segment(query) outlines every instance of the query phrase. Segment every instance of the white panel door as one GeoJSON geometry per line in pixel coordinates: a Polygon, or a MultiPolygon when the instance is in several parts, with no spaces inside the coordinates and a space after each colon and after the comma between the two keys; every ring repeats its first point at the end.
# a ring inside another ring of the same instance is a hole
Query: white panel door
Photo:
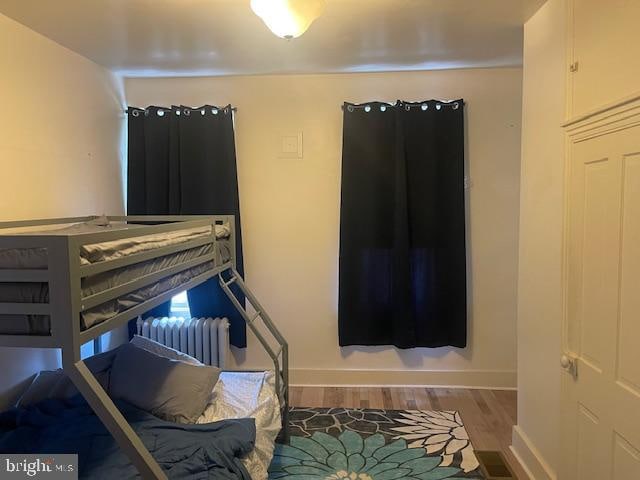
{"type": "Polygon", "coordinates": [[[569,186],[567,243],[565,353],[562,363],[567,370],[562,383],[563,405],[562,425],[561,480],[619,480],[640,479],[640,125],[629,124],[620,130],[614,130],[602,135],[585,135],[581,141],[572,140],[569,155],[569,186]]]}

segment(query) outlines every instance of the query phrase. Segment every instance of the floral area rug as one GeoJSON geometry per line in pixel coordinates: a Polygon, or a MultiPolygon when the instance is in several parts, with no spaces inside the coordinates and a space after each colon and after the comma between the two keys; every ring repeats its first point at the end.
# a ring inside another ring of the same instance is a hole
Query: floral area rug
{"type": "Polygon", "coordinates": [[[458,412],[449,411],[393,410],[329,408],[292,408],[290,419],[290,445],[277,444],[268,479],[299,480],[384,480],[407,479],[419,480],[462,479],[483,479],[479,466],[467,433],[458,412]]]}

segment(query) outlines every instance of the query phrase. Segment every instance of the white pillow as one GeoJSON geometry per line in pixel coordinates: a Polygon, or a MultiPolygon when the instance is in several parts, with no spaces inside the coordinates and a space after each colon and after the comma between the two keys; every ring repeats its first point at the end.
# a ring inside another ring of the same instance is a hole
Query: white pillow
{"type": "Polygon", "coordinates": [[[189,355],[142,336],[134,335],[130,343],[149,352],[169,359],[181,361],[192,365],[203,366],[204,364],[195,358],[189,355]]]}

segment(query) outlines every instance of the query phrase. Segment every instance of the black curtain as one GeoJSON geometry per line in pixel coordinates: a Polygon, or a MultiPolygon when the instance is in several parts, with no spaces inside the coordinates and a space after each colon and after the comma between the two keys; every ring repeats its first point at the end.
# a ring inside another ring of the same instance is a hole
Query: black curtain
{"type": "Polygon", "coordinates": [[[398,101],[394,106],[375,102],[364,105],[344,104],[344,109],[339,275],[339,345],[394,345],[401,348],[451,346],[466,347],[466,284],[463,99],[452,102],[431,101],[416,103],[398,101]]]}
{"type": "MultiPolygon", "coordinates": [[[[230,214],[235,215],[237,271],[244,276],[233,116],[231,105],[222,108],[207,105],[198,108],[180,107],[150,107],[146,109],[128,108],[128,214],[157,214],[230,214]]],[[[193,317],[226,316],[230,322],[230,342],[237,347],[246,347],[246,330],[244,321],[219,286],[217,278],[213,278],[188,292],[190,310],[193,317]]],[[[166,316],[169,311],[169,303],[152,310],[151,315],[166,316]]],[[[244,298],[235,286],[231,286],[243,304],[244,298]]]]}

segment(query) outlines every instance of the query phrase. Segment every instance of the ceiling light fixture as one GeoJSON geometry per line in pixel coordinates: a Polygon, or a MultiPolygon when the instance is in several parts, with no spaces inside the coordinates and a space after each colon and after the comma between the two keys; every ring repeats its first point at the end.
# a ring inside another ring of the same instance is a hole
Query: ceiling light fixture
{"type": "Polygon", "coordinates": [[[326,0],[251,0],[251,7],[255,14],[259,16],[270,30],[277,36],[282,38],[289,39],[296,38],[302,35],[310,26],[322,13],[326,4],[326,0]]]}

